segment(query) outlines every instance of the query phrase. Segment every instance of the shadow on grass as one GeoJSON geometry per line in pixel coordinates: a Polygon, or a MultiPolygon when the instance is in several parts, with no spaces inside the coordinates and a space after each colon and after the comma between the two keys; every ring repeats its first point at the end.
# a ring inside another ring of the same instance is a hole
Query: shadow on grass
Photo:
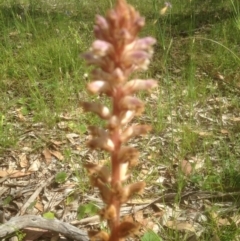
{"type": "Polygon", "coordinates": [[[0,19],[2,24],[5,24],[5,26],[14,26],[16,20],[24,22],[25,21],[29,18],[37,22],[38,21],[50,20],[54,22],[65,21],[92,21],[95,17],[95,13],[90,11],[90,13],[88,8],[81,7],[81,9],[74,9],[74,13],[69,11],[70,10],[55,9],[53,8],[46,11],[45,10],[31,4],[27,7],[20,4],[13,4],[10,6],[0,6],[0,12],[1,14],[0,19]]]}
{"type": "MultiPolygon", "coordinates": [[[[164,19],[165,23],[163,23],[171,27],[171,35],[174,37],[178,36],[182,37],[193,36],[196,31],[205,27],[206,27],[220,23],[232,18],[235,14],[231,11],[226,9],[218,9],[220,10],[202,11],[194,13],[194,11],[186,13],[174,14],[173,14],[171,18],[164,19]]],[[[162,21],[160,18],[160,25],[162,21]]]]}

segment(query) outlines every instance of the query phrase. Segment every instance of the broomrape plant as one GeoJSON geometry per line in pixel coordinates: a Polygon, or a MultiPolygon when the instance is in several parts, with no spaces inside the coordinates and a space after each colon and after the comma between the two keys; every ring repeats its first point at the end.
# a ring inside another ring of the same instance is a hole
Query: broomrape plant
{"type": "Polygon", "coordinates": [[[142,38],[138,38],[138,34],[145,22],[138,12],[124,0],[117,0],[115,8],[108,11],[106,17],[96,15],[96,23],[94,27],[94,34],[96,38],[88,52],[83,54],[83,56],[88,64],[95,67],[91,73],[92,82],[87,85],[87,88],[90,93],[100,95],[105,95],[111,99],[111,109],[100,103],[81,102],[84,111],[96,113],[101,119],[106,120],[106,125],[104,129],[94,126],[89,126],[89,130],[92,136],[91,140],[87,143],[90,148],[103,150],[109,153],[111,157],[111,171],[105,166],[92,163],[86,163],[85,166],[88,172],[90,180],[92,186],[98,188],[105,206],[100,212],[100,216],[102,220],[107,220],[110,232],[110,234],[104,231],[89,231],[89,237],[91,241],[122,241],[127,237],[137,233],[139,226],[131,221],[120,221],[120,208],[122,204],[127,202],[133,194],[142,192],[145,186],[145,181],[130,184],[126,184],[131,168],[137,165],[139,153],[135,148],[126,145],[130,138],[145,134],[152,128],[147,125],[130,124],[133,118],[142,114],[144,110],[144,103],[134,95],[139,91],[148,91],[157,86],[157,82],[152,79],[143,80],[139,79],[128,80],[133,72],[147,69],[153,53],[152,47],[155,43],[155,39],[151,37],[142,38]]]}

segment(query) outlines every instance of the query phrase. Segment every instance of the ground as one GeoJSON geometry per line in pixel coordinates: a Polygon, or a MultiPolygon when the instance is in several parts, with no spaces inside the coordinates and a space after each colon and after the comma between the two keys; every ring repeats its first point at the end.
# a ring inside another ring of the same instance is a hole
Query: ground
{"type": "MultiPolygon", "coordinates": [[[[141,151],[140,162],[132,174],[131,181],[145,180],[147,184],[144,194],[136,197],[122,208],[122,216],[126,219],[133,219],[143,225],[136,240],[240,240],[239,223],[240,171],[240,133],[240,101],[239,49],[240,37],[239,31],[240,7],[238,1],[227,0],[223,1],[184,1],[173,0],[164,15],[159,14],[164,4],[158,1],[130,1],[146,18],[146,26],[140,35],[145,36],[154,36],[157,40],[154,58],[147,73],[140,73],[140,78],[153,78],[159,81],[159,87],[150,94],[139,95],[147,103],[144,115],[134,120],[134,123],[144,123],[153,125],[153,130],[146,136],[132,140],[130,144],[141,151]]],[[[87,95],[85,86],[89,79],[90,68],[86,66],[80,55],[89,48],[93,39],[92,29],[96,13],[102,15],[114,4],[110,1],[47,1],[1,1],[0,3],[1,44],[0,49],[0,91],[1,95],[0,106],[0,222],[4,223],[15,217],[27,215],[38,215],[48,219],[55,218],[79,228],[84,231],[95,228],[107,229],[106,222],[100,222],[97,213],[102,204],[97,191],[91,188],[83,164],[87,161],[102,163],[109,162],[107,153],[92,152],[85,146],[89,136],[87,126],[91,124],[103,125],[98,118],[83,112],[79,104],[80,100],[93,100],[97,97],[87,95]]],[[[30,228],[26,228],[15,233],[19,240],[42,240],[67,239],[55,232],[30,228]]]]}

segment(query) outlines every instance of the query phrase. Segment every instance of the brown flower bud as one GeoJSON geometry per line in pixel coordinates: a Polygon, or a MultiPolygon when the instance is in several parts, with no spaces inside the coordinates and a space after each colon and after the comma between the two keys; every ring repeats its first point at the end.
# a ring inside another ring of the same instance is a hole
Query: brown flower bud
{"type": "Polygon", "coordinates": [[[134,69],[147,70],[148,66],[150,62],[151,54],[146,52],[147,51],[137,50],[132,50],[134,51],[130,51],[126,52],[124,56],[123,57],[122,62],[123,62],[125,67],[128,68],[131,66],[133,66],[136,68],[134,69]]]}
{"type": "Polygon", "coordinates": [[[141,100],[136,97],[130,96],[126,96],[123,98],[122,99],[119,104],[119,108],[123,110],[130,110],[135,111],[136,114],[139,115],[144,111],[144,104],[141,100]]]}
{"type": "Polygon", "coordinates": [[[126,46],[124,51],[128,51],[133,49],[138,50],[144,50],[148,52],[152,53],[152,44],[153,46],[156,42],[156,39],[155,39],[151,37],[146,37],[144,38],[139,38],[134,41],[131,43],[127,45],[126,46]]]}
{"type": "Polygon", "coordinates": [[[111,116],[110,109],[109,111],[108,107],[101,105],[103,104],[97,103],[92,103],[86,102],[82,102],[81,105],[83,107],[84,111],[88,112],[92,112],[98,115],[103,119],[107,119],[111,116]]]}
{"type": "Polygon", "coordinates": [[[114,205],[111,205],[107,206],[108,207],[101,209],[103,210],[100,210],[99,214],[102,220],[111,220],[115,219],[117,215],[116,213],[116,209],[114,205]]]}
{"type": "Polygon", "coordinates": [[[120,182],[115,183],[115,186],[113,187],[113,191],[116,195],[117,196],[120,203],[126,203],[130,198],[133,194],[138,193],[142,193],[144,189],[146,184],[142,181],[143,182],[139,182],[127,185],[128,186],[122,187],[122,186],[120,182]]]}
{"type": "Polygon", "coordinates": [[[148,91],[152,89],[153,88],[157,87],[157,81],[156,81],[152,79],[144,80],[134,79],[136,80],[132,80],[126,83],[123,88],[123,92],[125,95],[129,95],[134,93],[138,91],[144,90],[148,91]]]}
{"type": "Polygon", "coordinates": [[[125,221],[121,223],[119,227],[119,237],[122,238],[123,238],[136,235],[138,234],[140,226],[139,224],[127,221],[125,221]]]}
{"type": "Polygon", "coordinates": [[[116,68],[112,73],[112,77],[111,81],[112,79],[111,83],[115,85],[121,83],[125,82],[126,81],[126,77],[121,68],[116,68]]]}
{"type": "Polygon", "coordinates": [[[121,141],[124,142],[128,141],[131,138],[136,136],[143,135],[147,134],[151,129],[151,126],[147,125],[134,125],[136,126],[131,126],[126,128],[121,135],[121,141]]]}
{"type": "Polygon", "coordinates": [[[103,201],[105,202],[103,203],[109,204],[111,202],[112,192],[110,188],[107,184],[103,182],[98,178],[99,179],[96,179],[95,183],[95,187],[98,187],[103,201]]]}
{"type": "Polygon", "coordinates": [[[128,179],[127,178],[129,177],[128,173],[127,175],[129,163],[127,162],[121,162],[120,165],[120,181],[124,181],[128,179]]]}
{"type": "Polygon", "coordinates": [[[128,123],[133,119],[135,115],[135,111],[130,110],[126,110],[128,111],[123,111],[125,112],[121,113],[120,117],[120,121],[121,125],[124,125],[128,123]]]}
{"type": "Polygon", "coordinates": [[[119,126],[120,126],[119,118],[116,116],[112,116],[108,121],[108,126],[107,127],[111,130],[117,128],[119,126]]]}
{"type": "Polygon", "coordinates": [[[111,180],[110,172],[108,168],[106,166],[102,166],[97,164],[92,163],[88,163],[84,164],[84,166],[87,170],[89,175],[89,176],[93,176],[93,174],[95,178],[99,178],[104,183],[109,183],[111,180]]]}
{"type": "Polygon", "coordinates": [[[88,141],[87,145],[91,148],[94,149],[100,149],[104,150],[108,152],[112,152],[113,151],[115,147],[114,144],[111,139],[104,137],[101,137],[97,138],[93,138],[92,140],[88,141]]]}
{"type": "Polygon", "coordinates": [[[103,231],[92,230],[88,231],[88,234],[90,241],[108,241],[109,239],[109,234],[104,231],[103,231]]]}
{"type": "Polygon", "coordinates": [[[87,85],[87,89],[90,90],[88,91],[94,94],[99,94],[104,93],[108,95],[110,95],[111,91],[111,86],[106,81],[98,80],[93,82],[92,82],[87,85]]]}
{"type": "Polygon", "coordinates": [[[112,44],[109,43],[109,42],[101,40],[95,40],[92,45],[91,50],[95,56],[98,55],[96,56],[102,57],[106,56],[108,54],[112,54],[114,53],[114,49],[112,45],[112,44]]]}
{"type": "Polygon", "coordinates": [[[130,168],[136,166],[138,158],[139,158],[139,154],[138,150],[132,147],[124,146],[122,147],[121,148],[118,156],[118,160],[120,160],[120,162],[128,162],[130,168]]]}
{"type": "Polygon", "coordinates": [[[88,126],[89,132],[90,130],[91,135],[98,137],[108,137],[108,132],[103,129],[96,126],[88,126]]]}

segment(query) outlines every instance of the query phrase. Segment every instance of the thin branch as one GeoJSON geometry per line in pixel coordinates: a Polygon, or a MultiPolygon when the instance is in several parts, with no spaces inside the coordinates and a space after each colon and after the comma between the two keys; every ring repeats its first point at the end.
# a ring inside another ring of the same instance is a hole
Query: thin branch
{"type": "Polygon", "coordinates": [[[0,238],[3,238],[7,236],[12,234],[18,230],[20,230],[29,227],[39,228],[51,231],[57,232],[67,237],[76,241],[90,241],[86,232],[75,227],[67,223],[60,221],[56,219],[46,219],[42,217],[33,215],[24,215],[26,216],[15,217],[13,218],[9,221],[1,225],[0,226],[0,238]]]}

